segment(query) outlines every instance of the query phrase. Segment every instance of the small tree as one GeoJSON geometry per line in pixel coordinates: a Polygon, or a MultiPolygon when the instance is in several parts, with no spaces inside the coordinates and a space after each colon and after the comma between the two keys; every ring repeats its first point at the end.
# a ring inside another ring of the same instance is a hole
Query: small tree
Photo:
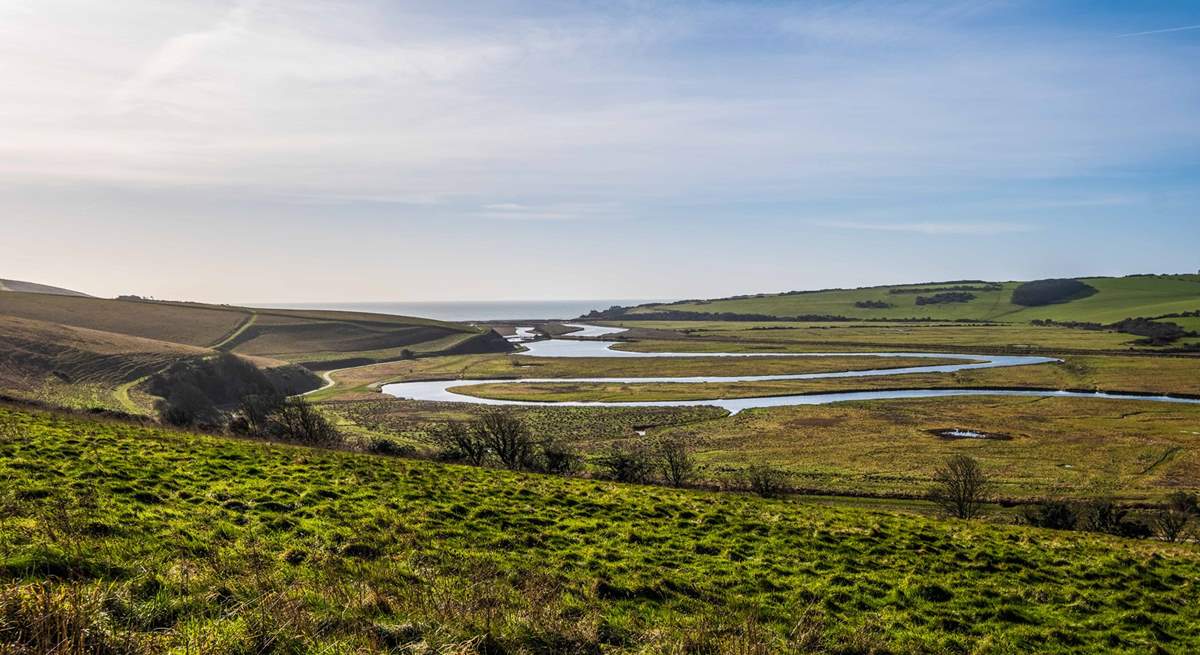
{"type": "Polygon", "coordinates": [[[273,392],[272,393],[250,394],[243,396],[238,405],[236,420],[234,424],[247,434],[260,436],[268,433],[272,425],[271,420],[272,416],[286,401],[286,397],[281,394],[273,392]]]}
{"type": "Polygon", "coordinates": [[[747,467],[743,472],[743,478],[746,488],[762,497],[778,497],[783,495],[787,489],[788,476],[786,472],[773,466],[765,464],[757,464],[747,467]]]}
{"type": "Polygon", "coordinates": [[[947,459],[943,467],[938,469],[934,477],[935,484],[930,493],[930,499],[952,516],[960,518],[973,518],[980,515],[986,491],[989,485],[989,480],[976,460],[966,455],[956,455],[947,459]]]}
{"type": "Polygon", "coordinates": [[[522,421],[507,411],[499,410],[491,410],[480,416],[473,425],[476,438],[480,439],[505,467],[514,470],[531,468],[535,463],[535,443],[522,421]]]}
{"type": "Polygon", "coordinates": [[[696,477],[696,467],[694,459],[684,441],[678,438],[661,440],[657,445],[656,450],[659,466],[663,479],[670,485],[676,487],[684,487],[696,477]]]}
{"type": "Polygon", "coordinates": [[[1052,500],[1024,509],[1023,516],[1024,521],[1031,526],[1063,530],[1070,530],[1075,529],[1078,518],[1074,506],[1069,502],[1061,500],[1052,500]]]}
{"type": "Polygon", "coordinates": [[[1077,519],[1076,528],[1085,531],[1096,532],[1122,536],[1132,536],[1131,533],[1136,531],[1136,525],[1129,520],[1129,509],[1121,505],[1111,498],[1104,497],[1087,500],[1078,504],[1076,511],[1077,519]]]}
{"type": "Polygon", "coordinates": [[[434,440],[439,446],[439,456],[444,459],[454,461],[463,461],[476,466],[480,466],[486,461],[489,451],[487,443],[479,432],[458,421],[452,421],[438,429],[433,433],[434,440]]]}
{"type": "Polygon", "coordinates": [[[537,467],[541,472],[563,475],[570,475],[578,470],[582,459],[575,449],[565,443],[551,440],[542,444],[537,462],[537,467]]]}
{"type": "Polygon", "coordinates": [[[612,445],[606,453],[597,461],[607,478],[620,482],[633,483],[644,483],[649,480],[654,470],[654,462],[643,445],[619,442],[612,445]]]}
{"type": "Polygon", "coordinates": [[[191,382],[181,382],[170,389],[166,397],[158,402],[156,406],[162,421],[168,424],[181,427],[194,425],[215,424],[220,422],[220,414],[207,395],[191,382]]]}
{"type": "Polygon", "coordinates": [[[271,414],[271,434],[284,440],[318,446],[331,446],[341,442],[341,436],[335,427],[309,403],[297,398],[293,398],[286,401],[271,414]]]}
{"type": "Polygon", "coordinates": [[[1170,494],[1165,508],[1156,513],[1154,520],[1154,526],[1158,534],[1165,540],[1169,542],[1176,542],[1185,536],[1190,523],[1200,509],[1196,495],[1180,491],[1170,494]]]}

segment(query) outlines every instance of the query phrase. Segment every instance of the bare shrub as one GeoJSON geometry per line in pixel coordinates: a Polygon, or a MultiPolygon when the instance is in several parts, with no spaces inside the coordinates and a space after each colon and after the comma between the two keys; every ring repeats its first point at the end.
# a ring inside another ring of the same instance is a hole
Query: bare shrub
{"type": "Polygon", "coordinates": [[[270,433],[281,439],[316,446],[332,446],[341,442],[341,435],[329,420],[310,404],[300,399],[288,399],[270,415],[270,433]]]}
{"type": "Polygon", "coordinates": [[[563,475],[570,475],[579,470],[582,459],[575,449],[568,444],[553,440],[542,443],[537,461],[537,469],[542,472],[563,475]]]}
{"type": "Polygon", "coordinates": [[[959,518],[974,518],[980,515],[986,492],[989,486],[988,478],[977,461],[969,456],[956,455],[947,459],[943,467],[938,469],[934,477],[935,483],[929,494],[930,500],[937,504],[950,515],[959,518]]]}
{"type": "Polygon", "coordinates": [[[783,470],[767,464],[756,464],[748,467],[742,472],[742,477],[745,487],[754,493],[764,497],[780,497],[787,492],[789,475],[783,470]]]}
{"type": "Polygon", "coordinates": [[[1025,508],[1022,513],[1022,519],[1026,524],[1036,527],[1063,530],[1075,530],[1078,519],[1075,506],[1069,502],[1061,500],[1051,500],[1040,504],[1025,508]]]}
{"type": "Polygon", "coordinates": [[[612,445],[604,455],[597,462],[607,478],[620,482],[635,483],[644,483],[650,480],[655,467],[653,458],[643,445],[619,442],[612,445]]]}
{"type": "Polygon", "coordinates": [[[1130,509],[1120,505],[1113,498],[1096,498],[1080,502],[1076,508],[1077,523],[1076,528],[1083,531],[1096,532],[1124,536],[1144,536],[1137,533],[1145,531],[1144,527],[1130,519],[1130,509]]]}
{"type": "Polygon", "coordinates": [[[477,438],[481,440],[504,467],[513,470],[531,469],[535,464],[535,442],[522,421],[508,411],[500,410],[491,410],[481,415],[474,423],[472,428],[477,438]]]}
{"type": "Polygon", "coordinates": [[[1156,532],[1160,537],[1169,542],[1177,542],[1186,536],[1190,523],[1200,510],[1197,495],[1179,491],[1170,494],[1165,508],[1157,512],[1154,517],[1154,527],[1156,532]]]}
{"type": "Polygon", "coordinates": [[[235,417],[230,426],[234,431],[249,435],[260,436],[267,435],[271,427],[271,417],[286,401],[286,397],[278,393],[269,393],[247,394],[240,399],[235,417]]]}
{"type": "Polygon", "coordinates": [[[696,478],[696,465],[689,449],[684,441],[678,438],[662,439],[656,446],[656,451],[660,471],[664,480],[673,487],[683,487],[696,478]]]}
{"type": "Polygon", "coordinates": [[[434,431],[433,438],[439,449],[437,457],[449,461],[461,461],[477,466],[482,465],[487,459],[489,451],[488,444],[480,432],[458,421],[452,421],[434,431]]]}

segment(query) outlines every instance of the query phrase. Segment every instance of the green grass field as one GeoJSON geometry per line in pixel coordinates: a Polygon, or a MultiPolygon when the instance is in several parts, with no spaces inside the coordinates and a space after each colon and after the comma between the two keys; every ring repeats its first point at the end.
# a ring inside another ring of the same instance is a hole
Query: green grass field
{"type": "Polygon", "coordinates": [[[52,644],[71,652],[142,653],[373,653],[394,652],[617,653],[916,652],[945,653],[1193,652],[1200,647],[1200,606],[1194,602],[1200,565],[1196,546],[1120,540],[1116,538],[756,498],[530,475],[248,442],[54,415],[0,410],[6,428],[0,451],[0,641],[8,653],[39,653],[52,644]]]}
{"type": "Polygon", "coordinates": [[[1034,319],[1111,323],[1128,317],[1149,316],[1200,309],[1200,279],[1194,275],[1140,276],[1120,278],[1079,278],[1099,291],[1095,295],[1065,303],[1039,307],[1022,307],[1011,303],[1011,295],[1018,282],[1005,282],[998,291],[971,291],[977,297],[969,302],[926,305],[915,305],[917,293],[891,294],[892,289],[940,288],[947,284],[908,285],[794,294],[766,294],[740,299],[723,299],[648,307],[642,311],[668,310],[700,312],[725,312],[782,316],[831,315],[858,318],[913,318],[994,320],[1012,322],[1027,322],[1034,319]],[[855,303],[864,301],[886,302],[893,306],[879,309],[855,307],[855,303]]]}

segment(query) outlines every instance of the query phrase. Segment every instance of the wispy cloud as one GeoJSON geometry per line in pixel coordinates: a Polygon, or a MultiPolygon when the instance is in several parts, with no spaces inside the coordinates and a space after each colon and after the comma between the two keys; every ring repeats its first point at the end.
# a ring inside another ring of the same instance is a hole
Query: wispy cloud
{"type": "Polygon", "coordinates": [[[136,73],[118,87],[109,99],[109,105],[115,111],[125,111],[156,84],[181,70],[206,51],[232,39],[245,30],[259,0],[236,0],[224,16],[213,26],[207,29],[179,34],[168,39],[141,65],[136,73]]]}
{"type": "Polygon", "coordinates": [[[949,235],[960,235],[983,236],[1028,232],[1036,230],[1036,226],[1020,223],[998,222],[885,222],[833,221],[818,221],[813,224],[818,226],[841,229],[886,232],[899,232],[923,234],[932,236],[949,235]]]}
{"type": "Polygon", "coordinates": [[[1200,24],[1191,25],[1168,28],[1136,32],[1120,34],[1119,37],[1130,37],[1157,34],[1195,30],[1200,29],[1200,24]]]}
{"type": "Polygon", "coordinates": [[[591,219],[607,219],[615,217],[618,207],[612,203],[556,203],[544,205],[533,205],[518,203],[494,203],[485,205],[476,215],[480,217],[492,219],[527,221],[567,221],[591,219]]]}

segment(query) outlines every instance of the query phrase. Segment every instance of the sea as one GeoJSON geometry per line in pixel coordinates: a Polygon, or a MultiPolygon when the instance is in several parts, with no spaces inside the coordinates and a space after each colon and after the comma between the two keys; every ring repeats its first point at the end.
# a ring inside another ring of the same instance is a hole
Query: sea
{"type": "Polygon", "coordinates": [[[366,312],[410,316],[457,322],[511,320],[563,320],[577,318],[593,310],[606,309],[615,305],[627,306],[648,303],[667,302],[660,299],[593,299],[587,300],[502,301],[412,302],[345,302],[253,303],[249,306],[283,309],[312,309],[366,312]]]}

